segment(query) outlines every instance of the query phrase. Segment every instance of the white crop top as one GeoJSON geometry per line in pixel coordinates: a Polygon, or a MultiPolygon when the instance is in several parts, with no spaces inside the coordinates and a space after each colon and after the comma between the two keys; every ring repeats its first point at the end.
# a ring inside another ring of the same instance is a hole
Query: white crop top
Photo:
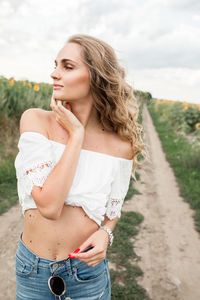
{"type": "MultiPolygon", "coordinates": [[[[69,205],[82,207],[86,214],[100,226],[105,214],[110,219],[121,216],[121,208],[128,190],[131,175],[133,160],[129,160],[124,158],[115,157],[110,155],[85,149],[81,149],[80,155],[72,185],[64,203],[69,205]]],[[[34,185],[42,187],[46,179],[61,158],[66,145],[49,139],[42,134],[30,131],[22,133],[19,139],[18,146],[19,151],[15,159],[14,165],[16,169],[17,185],[19,200],[22,207],[22,213],[24,214],[25,210],[32,208],[37,208],[36,204],[31,194],[32,189],[34,185]]]]}

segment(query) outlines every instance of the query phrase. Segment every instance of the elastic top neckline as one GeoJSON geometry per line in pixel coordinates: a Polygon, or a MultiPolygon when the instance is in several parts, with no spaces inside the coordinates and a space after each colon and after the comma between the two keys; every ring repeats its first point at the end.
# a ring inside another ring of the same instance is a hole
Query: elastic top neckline
{"type": "MultiPolygon", "coordinates": [[[[116,159],[126,161],[131,163],[132,161],[133,163],[133,159],[131,159],[131,160],[120,157],[113,156],[108,154],[99,152],[86,149],[81,148],[82,153],[83,151],[94,154],[101,155],[109,157],[113,159],[116,159]]],[[[20,135],[20,139],[21,137],[21,136],[28,133],[29,134],[35,134],[39,135],[45,139],[51,142],[54,142],[55,143],[66,147],[66,144],[61,143],[47,138],[46,136],[38,132],[28,131],[24,132],[20,135]]]]}

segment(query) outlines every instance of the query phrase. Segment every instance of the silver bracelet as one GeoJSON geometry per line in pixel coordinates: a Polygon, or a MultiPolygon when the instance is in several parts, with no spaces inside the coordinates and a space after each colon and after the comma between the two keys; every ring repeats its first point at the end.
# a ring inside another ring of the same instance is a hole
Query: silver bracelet
{"type": "Polygon", "coordinates": [[[107,226],[103,226],[101,224],[99,229],[104,229],[109,235],[109,246],[111,246],[113,242],[114,237],[112,232],[107,226]]]}

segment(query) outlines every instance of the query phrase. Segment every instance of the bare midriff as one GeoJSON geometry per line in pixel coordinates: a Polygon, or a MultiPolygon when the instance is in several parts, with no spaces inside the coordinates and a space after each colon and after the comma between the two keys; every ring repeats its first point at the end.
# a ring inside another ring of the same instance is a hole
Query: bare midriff
{"type": "Polygon", "coordinates": [[[59,260],[67,258],[69,253],[71,253],[75,250],[93,233],[99,228],[98,224],[87,216],[83,209],[80,207],[72,206],[68,205],[64,205],[61,216],[58,220],[51,220],[43,217],[40,213],[38,209],[30,209],[25,211],[24,222],[24,230],[22,236],[22,240],[25,245],[35,254],[41,257],[52,260],[59,260]]]}

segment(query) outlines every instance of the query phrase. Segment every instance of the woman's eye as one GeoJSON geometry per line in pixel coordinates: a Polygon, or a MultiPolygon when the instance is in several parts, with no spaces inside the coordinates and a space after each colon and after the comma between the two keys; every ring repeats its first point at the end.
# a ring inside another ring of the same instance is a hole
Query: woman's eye
{"type": "Polygon", "coordinates": [[[73,68],[69,66],[65,66],[66,69],[73,69],[73,68]]]}
{"type": "MultiPolygon", "coordinates": [[[[74,69],[72,67],[68,66],[64,66],[65,69],[74,69]]],[[[54,69],[56,69],[56,66],[54,66],[54,69]]]]}

